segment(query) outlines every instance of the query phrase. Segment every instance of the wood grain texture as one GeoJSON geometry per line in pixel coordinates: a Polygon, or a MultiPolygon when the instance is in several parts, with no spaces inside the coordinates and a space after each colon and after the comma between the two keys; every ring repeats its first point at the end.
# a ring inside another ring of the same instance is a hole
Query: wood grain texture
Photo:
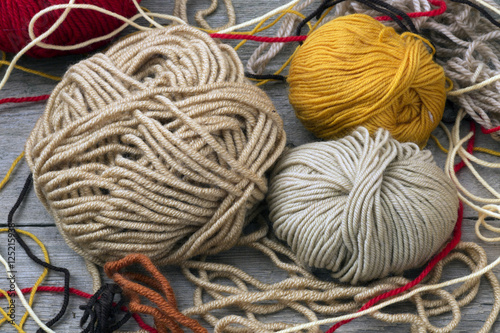
{"type": "MultiPolygon", "coordinates": [[[[16,226],[35,234],[46,244],[52,261],[56,265],[67,267],[72,272],[71,286],[92,293],[91,279],[85,268],[84,261],[67,246],[58,232],[51,218],[32,191],[15,218],[16,226]]],[[[23,149],[24,144],[34,124],[43,111],[44,103],[0,105],[0,175],[3,176],[12,162],[23,149]]],[[[284,275],[261,255],[240,247],[214,257],[218,261],[236,265],[259,279],[266,281],[278,281],[284,275]]],[[[298,145],[315,140],[313,136],[305,130],[296,118],[287,98],[287,86],[281,82],[263,86],[272,99],[284,122],[289,144],[298,145]]],[[[56,83],[49,80],[15,70],[6,86],[0,93],[0,98],[49,94],[56,83]]],[[[462,309],[462,319],[457,332],[476,332],[488,314],[493,300],[491,289],[484,280],[480,291],[473,303],[462,309]]],[[[7,186],[0,193],[0,226],[5,227],[8,211],[15,201],[29,172],[26,163],[22,163],[16,170],[7,186]]],[[[86,57],[84,56],[67,56],[53,59],[37,59],[23,58],[19,64],[56,75],[62,75],[69,66],[86,57]]],[[[250,1],[234,0],[238,22],[243,22],[287,2],[283,0],[256,0],[250,1]]],[[[187,281],[177,267],[166,267],[162,270],[171,282],[178,297],[180,308],[184,309],[192,305],[193,286],[187,281]]],[[[343,327],[340,332],[409,332],[409,325],[388,325],[371,318],[361,318],[343,327]]],[[[41,272],[41,268],[32,263],[21,248],[16,246],[16,258],[17,282],[21,288],[31,286],[41,272]]],[[[62,296],[39,292],[36,298],[34,309],[43,321],[47,321],[57,313],[62,302],[62,296]]],[[[55,328],[56,332],[80,332],[79,320],[83,312],[77,307],[85,302],[76,296],[71,297],[68,312],[55,328]]],[[[463,240],[478,242],[473,229],[477,213],[467,208],[465,214],[463,240]]],[[[145,0],[141,3],[153,12],[172,13],[172,0],[145,0]]],[[[459,177],[474,193],[482,193],[469,171],[464,170],[459,177]]],[[[191,0],[188,10],[189,17],[193,18],[196,10],[210,6],[210,0],[196,1],[191,0]]],[[[479,169],[492,186],[499,186],[499,171],[479,169]]],[[[493,141],[487,136],[479,134],[477,145],[500,150],[500,143],[493,141]]],[[[456,264],[446,270],[446,278],[462,276],[468,272],[463,266],[456,264]]],[[[245,63],[258,43],[250,42],[237,52],[245,63]]],[[[487,250],[489,261],[495,260],[499,253],[500,245],[479,243],[487,250]]],[[[51,272],[43,284],[62,286],[64,276],[51,272]]],[[[285,313],[265,319],[292,322],[302,321],[292,313],[285,313]]],[[[433,152],[438,164],[443,165],[445,156],[431,141],[427,148],[433,152]]],[[[221,3],[218,10],[208,21],[214,23],[225,22],[224,7],[221,3]]],[[[7,234],[0,234],[0,253],[5,256],[7,252],[7,234]]],[[[282,56],[271,63],[270,72],[278,68],[286,58],[282,56]]],[[[433,323],[445,325],[450,316],[444,315],[432,320],[433,323]]],[[[35,332],[37,328],[33,321],[29,319],[25,332],[35,332]]],[[[0,332],[16,332],[10,325],[2,325],[0,332]]],[[[445,141],[444,133],[439,129],[434,132],[440,140],[445,141]]],[[[0,278],[0,288],[9,289],[5,278],[0,278]]],[[[19,302],[16,312],[18,319],[24,311],[19,302]]],[[[500,333],[500,324],[496,323],[492,330],[500,333]]],[[[409,304],[402,307],[414,311],[409,304]]],[[[135,327],[132,322],[126,326],[131,329],[135,327]]],[[[5,309],[6,303],[3,299],[0,303],[5,309]]],[[[500,269],[495,269],[495,273],[499,276],[500,269]]],[[[0,270],[0,277],[6,273],[0,270]]],[[[237,44],[231,40],[230,45],[237,44]]]]}

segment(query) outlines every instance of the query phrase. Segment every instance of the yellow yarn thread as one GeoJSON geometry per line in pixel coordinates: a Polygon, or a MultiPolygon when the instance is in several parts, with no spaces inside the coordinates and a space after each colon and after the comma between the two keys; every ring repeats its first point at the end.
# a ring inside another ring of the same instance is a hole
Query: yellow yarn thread
{"type": "MultiPolygon", "coordinates": [[[[7,313],[4,309],[0,307],[0,314],[4,317],[0,321],[0,327],[4,322],[9,322],[20,333],[24,333],[23,327],[28,317],[29,313],[25,312],[23,316],[19,325],[14,321],[11,322],[9,317],[7,313]]],[[[48,253],[44,244],[33,234],[29,232],[20,229],[16,229],[18,233],[28,236],[34,240],[41,249],[46,263],[50,263],[48,253]]],[[[45,278],[48,273],[48,268],[44,268],[42,273],[35,283],[32,289],[28,303],[31,307],[33,304],[35,295],[39,286],[45,278]]],[[[3,179],[0,183],[0,191],[9,179],[12,173],[17,165],[24,156],[24,150],[14,161],[3,179]]],[[[7,292],[0,288],[0,293],[3,294],[9,305],[11,299],[7,292]]],[[[0,228],[0,233],[9,231],[9,228],[0,228]]]]}
{"type": "Polygon", "coordinates": [[[24,156],[24,150],[14,161],[4,177],[0,183],[0,191],[8,181],[16,166],[19,162],[24,156]]]}
{"type": "MultiPolygon", "coordinates": [[[[481,147],[477,147],[477,146],[473,148],[474,153],[475,152],[479,152],[488,154],[492,156],[500,157],[500,151],[497,151],[492,149],[481,147]]],[[[444,148],[444,147],[440,142],[438,138],[433,135],[430,136],[436,144],[439,149],[446,154],[450,153],[449,152],[448,149],[444,148]]]]}
{"type": "MultiPolygon", "coordinates": [[[[4,309],[0,307],[0,314],[4,317],[0,321],[0,327],[3,323],[7,322],[14,326],[17,331],[21,333],[25,332],[23,328],[25,323],[28,318],[29,313],[25,312],[19,324],[14,321],[11,322],[9,317],[7,313],[4,309]]],[[[29,232],[20,229],[16,229],[18,233],[29,236],[31,238],[35,241],[42,251],[46,263],[50,263],[48,253],[44,244],[33,234],[29,232]]],[[[48,269],[45,267],[42,273],[34,284],[30,293],[30,297],[28,303],[31,307],[33,304],[35,295],[39,286],[48,274],[48,269]]],[[[10,297],[5,290],[0,289],[0,293],[4,295],[7,300],[7,304],[10,304],[10,297]]],[[[0,233],[7,232],[10,230],[7,228],[1,228],[0,233]]]]}
{"type": "MultiPolygon", "coordinates": [[[[61,78],[56,76],[52,75],[39,71],[24,67],[23,66],[15,65],[14,68],[21,70],[25,72],[40,76],[46,78],[57,81],[61,81],[61,78]]],[[[6,60],[6,53],[2,51],[0,51],[0,55],[1,53],[2,55],[0,62],[0,68],[5,65],[7,66],[10,65],[10,62],[6,60]]]]}
{"type": "Polygon", "coordinates": [[[303,125],[318,137],[328,139],[343,137],[359,126],[364,126],[373,134],[378,128],[382,127],[390,131],[393,137],[402,142],[414,142],[424,147],[430,135],[442,118],[448,88],[443,69],[433,61],[434,49],[428,41],[417,35],[408,32],[398,35],[393,28],[387,27],[371,17],[361,14],[355,14],[338,18],[322,26],[309,36],[292,61],[288,81],[290,85],[289,99],[303,125]]]}

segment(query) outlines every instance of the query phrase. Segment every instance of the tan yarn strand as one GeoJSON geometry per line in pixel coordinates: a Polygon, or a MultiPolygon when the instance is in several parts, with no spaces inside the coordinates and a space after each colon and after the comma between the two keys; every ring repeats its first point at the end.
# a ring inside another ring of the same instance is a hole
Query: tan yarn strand
{"type": "MultiPolygon", "coordinates": [[[[290,323],[261,321],[262,316],[280,312],[286,309],[293,310],[302,316],[304,320],[311,322],[319,315],[335,315],[357,311],[370,298],[387,291],[404,285],[410,281],[402,276],[396,276],[382,279],[367,286],[350,286],[320,280],[299,265],[299,261],[290,250],[278,242],[262,235],[262,231],[266,228],[264,219],[259,218],[261,229],[256,233],[262,236],[248,235],[255,241],[239,244],[255,249],[264,254],[278,267],[288,273],[287,279],[273,283],[264,283],[233,266],[205,261],[188,261],[182,264],[183,272],[188,279],[197,286],[194,295],[194,307],[182,311],[187,316],[200,315],[214,327],[215,332],[273,332],[294,326],[290,323]],[[215,317],[214,310],[235,306],[244,312],[246,316],[232,315],[221,318],[215,317]]],[[[430,292],[438,297],[431,300],[422,298],[419,293],[411,298],[416,307],[416,313],[384,313],[377,311],[372,314],[375,319],[390,323],[410,323],[412,332],[452,332],[457,326],[460,319],[460,308],[470,303],[478,292],[480,279],[473,279],[449,291],[440,289],[430,292]],[[430,323],[429,317],[452,311],[452,319],[443,327],[436,327],[430,323]]],[[[445,266],[454,261],[463,261],[473,273],[487,266],[486,253],[478,244],[461,242],[444,260],[437,264],[422,284],[433,284],[440,281],[445,266]]],[[[491,272],[486,276],[493,289],[494,303],[489,316],[480,332],[488,332],[495,321],[500,307],[500,292],[498,278],[491,272]]],[[[312,327],[306,332],[319,332],[319,327],[312,327]]]]}
{"type": "MultiPolygon", "coordinates": [[[[236,19],[235,12],[232,0],[223,0],[226,9],[228,21],[226,24],[220,27],[212,28],[205,18],[205,17],[215,12],[215,11],[219,5],[217,0],[211,0],[210,6],[206,9],[197,11],[195,14],[195,19],[199,26],[205,29],[212,30],[220,30],[228,28],[236,24],[236,19]]],[[[182,19],[183,21],[188,22],[187,12],[187,8],[189,0],[176,0],[174,6],[174,15],[182,19]]]]}
{"type": "Polygon", "coordinates": [[[449,142],[448,153],[445,166],[445,170],[456,186],[461,200],[471,208],[478,212],[478,220],[475,227],[476,234],[481,240],[489,242],[495,242],[500,240],[500,237],[487,237],[482,234],[481,230],[481,226],[494,233],[499,233],[500,229],[489,224],[484,217],[492,217],[496,219],[500,219],[500,192],[496,189],[482,177],[478,169],[475,165],[485,168],[500,169],[500,163],[493,163],[480,158],[466,151],[465,145],[467,141],[471,139],[473,132],[469,131],[466,135],[461,136],[460,129],[466,114],[465,110],[460,109],[456,119],[455,124],[450,132],[446,126],[442,124],[441,126],[448,138],[449,142]],[[484,189],[488,195],[480,195],[472,192],[462,184],[454,169],[455,157],[459,157],[476,180],[484,189]]]}

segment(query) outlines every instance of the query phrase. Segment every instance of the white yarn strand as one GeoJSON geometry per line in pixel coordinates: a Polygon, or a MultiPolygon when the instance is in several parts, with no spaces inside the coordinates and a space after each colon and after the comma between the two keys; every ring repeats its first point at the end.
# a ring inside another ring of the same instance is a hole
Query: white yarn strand
{"type": "Polygon", "coordinates": [[[475,232],[478,238],[486,242],[496,242],[500,241],[500,237],[487,237],[483,235],[480,229],[481,226],[492,232],[499,234],[500,228],[491,226],[484,218],[491,217],[496,219],[500,219],[500,193],[495,189],[481,176],[479,172],[473,165],[476,164],[485,168],[500,169],[500,163],[492,163],[479,158],[469,153],[463,146],[473,137],[474,133],[471,131],[463,137],[460,137],[460,131],[461,125],[466,113],[463,109],[460,109],[457,116],[455,123],[451,131],[443,124],[440,125],[448,138],[449,142],[448,154],[445,164],[445,172],[454,183],[458,191],[458,195],[461,201],[479,213],[475,228],[475,232]],[[477,195],[473,193],[461,183],[454,169],[455,160],[457,156],[461,159],[469,171],[482,186],[490,195],[487,197],[477,195]]]}
{"type": "Polygon", "coordinates": [[[482,269],[476,272],[463,277],[454,279],[437,284],[424,286],[417,288],[412,291],[384,302],[362,311],[347,315],[329,318],[295,326],[287,329],[281,330],[275,333],[290,333],[320,325],[330,324],[363,316],[377,311],[390,305],[404,301],[412,297],[417,294],[427,291],[435,290],[443,288],[479,277],[490,271],[500,263],[500,256],[495,261],[482,269]]]}
{"type": "Polygon", "coordinates": [[[288,3],[277,8],[259,17],[253,19],[234,26],[228,28],[223,30],[219,31],[219,33],[227,33],[232,32],[236,30],[250,26],[275,15],[284,10],[298,3],[301,0],[293,0],[288,3]]]}
{"type": "MultiPolygon", "coordinates": [[[[54,333],[54,331],[45,325],[39,318],[26,300],[22,292],[15,281],[12,281],[14,285],[16,293],[27,311],[40,328],[44,330],[45,332],[50,333],[54,333]]],[[[7,276],[8,279],[9,277],[10,268],[9,265],[2,255],[0,253],[0,261],[4,266],[6,270],[7,276]]]]}
{"type": "MultiPolygon", "coordinates": [[[[52,34],[64,21],[68,15],[71,9],[67,7],[63,13],[51,27],[44,33],[34,39],[20,51],[15,55],[7,69],[1,82],[0,83],[0,91],[4,87],[8,79],[16,64],[21,57],[23,55],[38,43],[52,34]]],[[[70,6],[74,4],[75,0],[70,0],[67,6],[70,6]]]]}
{"type": "MultiPolygon", "coordinates": [[[[55,5],[48,7],[34,15],[30,21],[29,28],[29,34],[32,41],[15,55],[7,69],[0,83],[0,90],[3,89],[15,66],[19,60],[24,54],[35,46],[48,49],[63,50],[72,50],[81,48],[100,41],[107,40],[115,36],[128,26],[132,26],[139,30],[150,30],[151,28],[136,24],[134,21],[142,17],[151,22],[155,22],[150,17],[166,19],[181,24],[186,24],[184,21],[177,17],[169,15],[152,13],[146,13],[142,10],[130,19],[113,12],[94,5],[74,4],[75,0],[71,0],[68,4],[55,5]],[[125,22],[125,24],[105,35],[75,45],[65,46],[48,44],[41,41],[51,35],[64,21],[67,17],[71,9],[85,9],[97,11],[125,22]],[[46,32],[35,38],[34,30],[34,26],[38,19],[45,14],[60,9],[64,9],[63,13],[51,27],[46,32]]],[[[139,6],[136,0],[132,0],[136,6],[139,6]]],[[[157,22],[156,25],[162,27],[157,22]]]]}

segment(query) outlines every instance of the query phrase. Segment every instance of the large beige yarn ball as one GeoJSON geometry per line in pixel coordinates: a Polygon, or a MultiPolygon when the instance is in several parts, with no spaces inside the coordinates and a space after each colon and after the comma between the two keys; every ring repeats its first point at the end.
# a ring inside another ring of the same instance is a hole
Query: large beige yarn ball
{"type": "Polygon", "coordinates": [[[264,92],[247,82],[241,62],[233,49],[210,38],[207,34],[188,26],[177,26],[139,33],[120,41],[103,54],[98,54],[71,67],[51,95],[44,113],[35,126],[26,145],[26,156],[32,172],[37,195],[55,219],[58,228],[68,245],[88,260],[101,265],[108,261],[120,259],[130,253],[145,253],[157,264],[178,263],[200,254],[211,254],[231,248],[238,240],[245,224],[246,212],[263,199],[267,189],[265,173],[282,152],[286,139],[282,122],[271,101],[264,92]]]}

